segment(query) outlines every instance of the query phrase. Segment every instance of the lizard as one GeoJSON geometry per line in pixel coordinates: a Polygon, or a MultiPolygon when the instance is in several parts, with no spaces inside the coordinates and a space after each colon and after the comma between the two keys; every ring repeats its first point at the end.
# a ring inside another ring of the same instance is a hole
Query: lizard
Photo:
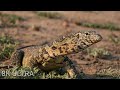
{"type": "Polygon", "coordinates": [[[77,69],[76,71],[75,66],[72,62],[66,55],[73,54],[80,52],[84,50],[90,46],[102,40],[102,36],[94,31],[85,31],[83,32],[79,31],[79,32],[72,34],[69,35],[59,40],[54,42],[50,45],[46,45],[42,46],[38,45],[28,46],[20,48],[14,51],[10,59],[12,61],[11,65],[12,64],[19,66],[32,68],[37,67],[44,71],[49,71],[61,68],[63,68],[69,75],[71,77],[77,73],[77,69]]]}

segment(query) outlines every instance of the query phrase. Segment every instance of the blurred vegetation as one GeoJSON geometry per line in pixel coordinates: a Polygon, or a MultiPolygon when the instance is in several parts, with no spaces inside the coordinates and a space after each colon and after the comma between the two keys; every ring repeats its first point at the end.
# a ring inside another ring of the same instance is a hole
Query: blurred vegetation
{"type": "Polygon", "coordinates": [[[46,12],[42,11],[38,11],[36,12],[38,16],[44,17],[52,19],[62,19],[63,17],[60,13],[54,12],[46,12]]]}
{"type": "Polygon", "coordinates": [[[120,73],[119,69],[107,68],[109,69],[105,69],[99,70],[100,71],[96,73],[96,76],[100,78],[105,78],[103,79],[107,78],[116,79],[120,79],[120,73]]]}
{"type": "Polygon", "coordinates": [[[120,37],[116,35],[113,33],[109,36],[109,40],[113,42],[115,45],[119,45],[120,43],[120,37]]]}
{"type": "Polygon", "coordinates": [[[17,42],[11,37],[7,35],[3,34],[0,36],[0,60],[11,58],[10,57],[15,48],[18,43],[19,42],[17,42]]]}
{"type": "Polygon", "coordinates": [[[110,52],[103,48],[94,48],[90,49],[91,48],[87,49],[87,51],[89,55],[94,57],[97,58],[104,58],[104,59],[112,56],[112,54],[110,52]]]}
{"type": "Polygon", "coordinates": [[[116,25],[112,23],[99,24],[97,23],[83,22],[75,22],[76,24],[81,26],[93,28],[103,29],[116,30],[116,31],[120,30],[120,27],[119,27],[116,25]]]}
{"type": "Polygon", "coordinates": [[[17,26],[15,25],[17,24],[21,21],[23,21],[27,20],[27,19],[20,16],[15,15],[11,14],[6,14],[0,13],[0,17],[1,27],[13,26],[17,26]]]}

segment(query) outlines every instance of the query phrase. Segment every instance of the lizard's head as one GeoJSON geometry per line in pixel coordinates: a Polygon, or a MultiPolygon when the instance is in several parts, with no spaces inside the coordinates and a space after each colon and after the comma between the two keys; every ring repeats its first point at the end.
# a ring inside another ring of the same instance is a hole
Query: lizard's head
{"type": "Polygon", "coordinates": [[[101,35],[98,34],[94,31],[87,31],[85,32],[81,32],[77,33],[74,35],[74,39],[73,39],[76,44],[79,50],[80,49],[84,49],[102,40],[102,39],[101,35]]]}
{"type": "Polygon", "coordinates": [[[53,53],[54,51],[55,53],[54,52],[55,56],[59,55],[63,55],[68,54],[75,53],[85,49],[90,46],[102,40],[102,39],[101,35],[98,34],[94,31],[87,31],[85,32],[79,32],[75,34],[70,35],[66,37],[65,37],[59,41],[52,44],[54,45],[51,46],[52,48],[51,52],[53,53]]]}

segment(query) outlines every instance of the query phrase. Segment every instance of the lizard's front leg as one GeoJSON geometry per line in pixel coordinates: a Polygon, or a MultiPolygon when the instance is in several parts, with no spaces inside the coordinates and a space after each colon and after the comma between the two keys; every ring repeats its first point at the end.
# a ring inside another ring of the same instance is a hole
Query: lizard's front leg
{"type": "Polygon", "coordinates": [[[66,57],[64,61],[65,61],[65,67],[63,68],[68,74],[71,78],[73,78],[77,76],[78,75],[78,71],[76,70],[75,66],[71,60],[67,57],[66,57]]]}

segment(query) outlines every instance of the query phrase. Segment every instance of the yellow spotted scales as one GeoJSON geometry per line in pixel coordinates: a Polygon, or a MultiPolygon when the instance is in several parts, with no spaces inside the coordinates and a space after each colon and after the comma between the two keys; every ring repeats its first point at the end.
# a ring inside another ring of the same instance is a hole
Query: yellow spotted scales
{"type": "Polygon", "coordinates": [[[68,59],[66,55],[70,54],[77,53],[96,43],[102,40],[102,39],[101,35],[98,34],[94,31],[86,31],[84,32],[79,32],[68,36],[63,38],[60,40],[52,43],[52,45],[50,46],[47,45],[43,46],[35,45],[37,46],[31,46],[25,47],[18,49],[12,54],[11,59],[13,61],[12,65],[13,64],[20,66],[32,68],[37,66],[38,67],[42,70],[45,71],[49,71],[61,68],[65,68],[65,69],[71,77],[72,76],[78,71],[76,71],[74,66],[70,60],[68,59]]]}

